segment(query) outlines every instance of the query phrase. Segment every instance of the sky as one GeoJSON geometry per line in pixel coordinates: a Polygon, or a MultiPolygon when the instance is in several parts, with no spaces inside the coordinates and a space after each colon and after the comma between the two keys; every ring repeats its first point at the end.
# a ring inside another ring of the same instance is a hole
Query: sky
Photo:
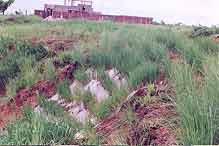
{"type": "MultiPolygon", "coordinates": [[[[219,4],[219,0],[93,0],[93,6],[95,11],[101,12],[105,14],[124,15],[142,16],[149,17],[153,17],[155,21],[160,21],[162,20],[167,23],[176,23],[180,22],[191,25],[193,24],[198,25],[198,24],[211,26],[212,25],[219,25],[219,12],[218,8],[219,4]]],[[[14,12],[14,11],[19,9],[23,11],[27,10],[29,14],[35,9],[42,9],[45,3],[56,4],[63,4],[65,0],[15,0],[15,3],[9,8],[8,13],[14,12]]]]}

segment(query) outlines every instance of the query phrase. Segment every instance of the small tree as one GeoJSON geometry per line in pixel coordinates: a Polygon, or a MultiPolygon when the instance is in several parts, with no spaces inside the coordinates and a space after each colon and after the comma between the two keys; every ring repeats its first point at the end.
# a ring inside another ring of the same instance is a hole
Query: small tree
{"type": "Polygon", "coordinates": [[[3,13],[3,16],[5,12],[12,3],[14,3],[15,0],[11,0],[3,1],[5,0],[0,0],[0,13],[3,13]]]}

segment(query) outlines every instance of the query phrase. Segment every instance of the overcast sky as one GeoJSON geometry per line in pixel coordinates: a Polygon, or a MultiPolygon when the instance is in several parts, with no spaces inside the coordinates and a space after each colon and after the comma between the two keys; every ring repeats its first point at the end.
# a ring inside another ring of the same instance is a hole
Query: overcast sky
{"type": "MultiPolygon", "coordinates": [[[[173,23],[182,22],[188,24],[216,25],[219,25],[219,0],[93,0],[94,6],[95,11],[99,11],[105,14],[127,15],[146,16],[154,17],[153,18],[158,21],[163,20],[168,23],[173,23]]],[[[10,8],[8,12],[12,12],[19,9],[23,10],[28,10],[29,13],[36,9],[42,9],[44,3],[63,4],[63,0],[15,0],[15,2],[10,8]]]]}

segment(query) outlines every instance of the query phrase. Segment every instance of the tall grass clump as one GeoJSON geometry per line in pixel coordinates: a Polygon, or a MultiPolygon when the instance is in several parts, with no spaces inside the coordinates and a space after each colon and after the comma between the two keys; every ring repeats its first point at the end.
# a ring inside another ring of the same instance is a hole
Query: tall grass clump
{"type": "Polygon", "coordinates": [[[198,37],[200,38],[195,38],[194,41],[197,45],[198,44],[199,49],[206,53],[207,54],[213,54],[211,53],[216,54],[218,52],[219,48],[219,44],[214,42],[213,42],[211,38],[203,37],[198,37]]]}
{"type": "MultiPolygon", "coordinates": [[[[210,91],[209,84],[204,83],[204,87],[198,88],[197,82],[194,79],[194,72],[190,66],[183,64],[185,65],[177,65],[174,71],[173,79],[174,79],[176,87],[176,106],[179,113],[180,114],[182,130],[183,142],[185,145],[196,144],[213,144],[213,140],[216,128],[216,123],[217,125],[216,118],[216,103],[218,103],[218,94],[211,94],[218,91],[210,91]]],[[[212,80],[209,82],[215,82],[219,83],[218,79],[214,81],[212,80]]]]}
{"type": "Polygon", "coordinates": [[[17,90],[18,90],[25,87],[29,87],[35,83],[40,79],[41,79],[41,74],[38,72],[37,67],[36,65],[34,68],[35,59],[31,57],[21,59],[23,60],[22,63],[19,67],[20,71],[19,75],[13,79],[9,80],[8,84],[6,85],[7,91],[7,95],[14,96],[17,90]]]}
{"type": "Polygon", "coordinates": [[[132,87],[136,87],[138,85],[142,82],[153,82],[156,78],[159,72],[157,65],[154,63],[148,62],[150,63],[144,63],[139,65],[131,72],[129,72],[129,82],[132,87]]]}
{"type": "Polygon", "coordinates": [[[66,80],[60,83],[58,83],[57,88],[59,95],[62,96],[62,97],[70,100],[72,95],[71,94],[70,87],[69,89],[69,84],[68,80],[66,80]]]}
{"type": "MultiPolygon", "coordinates": [[[[25,80],[28,78],[35,78],[36,72],[31,70],[36,62],[42,60],[42,59],[47,57],[48,54],[47,49],[40,45],[41,46],[31,46],[25,43],[20,42],[16,42],[15,50],[8,50],[8,54],[1,59],[0,64],[0,76],[1,84],[5,84],[0,86],[5,86],[11,78],[12,80],[19,76],[20,72],[24,73],[26,74],[20,75],[26,79],[24,79],[27,84],[28,84],[33,80],[25,80]],[[25,66],[24,63],[26,63],[29,59],[29,62],[33,62],[31,66],[25,66]],[[28,70],[26,71],[21,71],[23,70],[28,70]],[[27,76],[29,77],[24,77],[27,76]]],[[[8,45],[9,48],[5,48],[6,50],[10,48],[8,45]]]]}
{"type": "Polygon", "coordinates": [[[75,127],[72,127],[72,125],[69,125],[68,122],[62,121],[55,123],[50,122],[43,118],[37,113],[33,112],[34,111],[30,108],[25,108],[24,113],[24,117],[21,119],[12,124],[7,127],[7,135],[3,136],[2,135],[0,139],[1,144],[8,145],[33,145],[40,144],[44,145],[49,144],[71,144],[75,141],[73,141],[75,133],[79,130],[75,127]]]}
{"type": "Polygon", "coordinates": [[[101,103],[97,104],[94,106],[92,106],[90,110],[94,113],[97,118],[102,119],[109,115],[121,102],[127,95],[127,91],[125,89],[117,90],[114,89],[112,92],[112,96],[111,96],[106,100],[101,103]]]}
{"type": "Polygon", "coordinates": [[[64,109],[55,103],[56,102],[46,100],[46,98],[41,96],[38,98],[39,102],[38,100],[40,107],[42,107],[45,112],[52,115],[53,116],[58,117],[62,117],[65,113],[64,109]]]}

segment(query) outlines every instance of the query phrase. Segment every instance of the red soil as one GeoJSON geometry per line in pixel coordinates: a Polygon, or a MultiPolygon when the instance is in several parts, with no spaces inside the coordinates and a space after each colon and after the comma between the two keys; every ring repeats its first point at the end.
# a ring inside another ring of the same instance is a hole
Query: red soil
{"type": "Polygon", "coordinates": [[[78,65],[77,61],[76,63],[73,63],[68,65],[62,69],[58,72],[58,79],[59,81],[63,81],[67,79],[67,80],[72,81],[74,80],[74,78],[73,74],[76,69],[77,69],[78,65]]]}
{"type": "Polygon", "coordinates": [[[21,116],[22,116],[22,111],[23,107],[28,106],[34,107],[38,105],[37,97],[37,93],[41,94],[46,97],[50,97],[54,95],[56,93],[56,89],[54,83],[47,81],[40,81],[30,88],[25,88],[18,91],[15,97],[14,97],[6,104],[0,106],[0,128],[2,128],[6,126],[7,124],[12,122],[21,116]]]}
{"type": "Polygon", "coordinates": [[[7,95],[6,94],[6,88],[1,86],[0,87],[0,97],[7,95]]]}
{"type": "MultiPolygon", "coordinates": [[[[111,115],[110,117],[105,119],[101,122],[99,124],[96,128],[97,134],[104,137],[104,141],[110,142],[106,144],[113,144],[111,139],[112,137],[116,137],[114,131],[119,131],[117,130],[128,126],[128,133],[117,134],[118,136],[123,135],[128,135],[126,141],[128,144],[133,145],[139,144],[146,145],[152,144],[155,145],[163,145],[176,144],[176,137],[173,131],[170,126],[167,126],[164,121],[178,116],[174,105],[163,101],[159,98],[154,97],[154,100],[147,104],[144,104],[140,101],[135,98],[124,106],[125,107],[131,107],[132,111],[135,113],[136,117],[134,123],[127,123],[124,118],[125,111],[123,107],[122,111],[122,112],[115,114],[111,115]],[[143,125],[147,125],[147,127],[142,127],[143,125]]],[[[159,95],[159,92],[167,92],[166,86],[168,83],[164,80],[158,79],[155,81],[155,85],[156,93],[153,95],[159,95]]],[[[147,90],[142,89],[138,91],[135,96],[138,96],[139,98],[143,97],[147,95],[147,90]]]]}

